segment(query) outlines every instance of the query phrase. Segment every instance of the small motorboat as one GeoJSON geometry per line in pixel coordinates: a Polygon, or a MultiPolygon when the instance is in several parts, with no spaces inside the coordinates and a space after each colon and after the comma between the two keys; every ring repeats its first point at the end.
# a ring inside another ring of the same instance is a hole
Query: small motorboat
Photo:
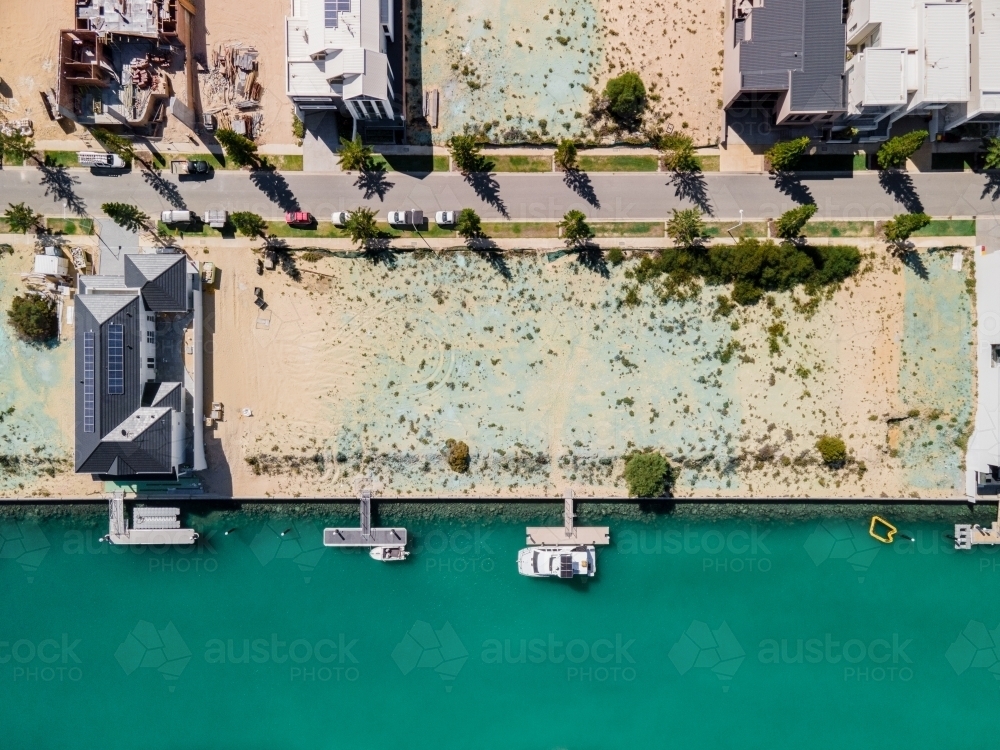
{"type": "Polygon", "coordinates": [[[592,544],[581,546],[547,546],[531,547],[520,550],[518,557],[518,572],[522,575],[532,577],[546,577],[571,578],[577,575],[592,577],[596,574],[596,549],[592,544]]]}
{"type": "Polygon", "coordinates": [[[392,561],[400,561],[404,560],[408,557],[409,553],[404,547],[398,546],[376,546],[371,548],[369,553],[372,558],[376,560],[385,562],[392,561]]]}

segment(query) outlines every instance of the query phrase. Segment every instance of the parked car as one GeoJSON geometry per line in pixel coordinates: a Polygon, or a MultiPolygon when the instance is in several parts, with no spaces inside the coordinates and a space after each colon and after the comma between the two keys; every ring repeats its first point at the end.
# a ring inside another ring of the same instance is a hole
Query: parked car
{"type": "Polygon", "coordinates": [[[126,166],[124,161],[119,155],[105,152],[89,152],[83,151],[77,153],[77,159],[81,166],[112,168],[120,169],[126,166]]]}
{"type": "Polygon", "coordinates": [[[214,131],[216,127],[216,119],[214,115],[210,113],[203,113],[203,127],[205,131],[210,133],[214,131]]]}
{"type": "Polygon", "coordinates": [[[332,213],[332,223],[336,226],[341,228],[345,226],[349,217],[349,212],[342,211],[332,213]]]}
{"type": "Polygon", "coordinates": [[[387,216],[389,225],[414,226],[420,226],[423,222],[423,212],[420,210],[409,210],[407,211],[390,211],[387,216]]]}
{"type": "Polygon", "coordinates": [[[457,220],[457,212],[453,211],[439,211],[435,213],[435,221],[438,226],[451,226],[455,224],[457,220]]]}
{"type": "Polygon", "coordinates": [[[188,160],[171,160],[171,172],[180,175],[206,175],[210,173],[210,167],[207,161],[201,160],[188,160]]]}
{"type": "Polygon", "coordinates": [[[203,222],[211,227],[219,229],[224,228],[228,220],[228,212],[224,210],[210,210],[203,213],[203,222]]]}
{"type": "Polygon", "coordinates": [[[299,225],[312,223],[312,217],[310,213],[301,211],[297,211],[293,212],[285,212],[285,220],[288,225],[299,225]]]}
{"type": "Polygon", "coordinates": [[[193,215],[191,211],[185,210],[168,210],[161,213],[161,221],[166,224],[174,224],[187,223],[192,221],[193,215]]]}

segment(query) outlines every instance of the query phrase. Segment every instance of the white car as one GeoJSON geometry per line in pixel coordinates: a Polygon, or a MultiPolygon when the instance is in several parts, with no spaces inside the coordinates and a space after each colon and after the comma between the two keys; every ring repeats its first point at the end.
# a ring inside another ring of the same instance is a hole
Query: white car
{"type": "Polygon", "coordinates": [[[456,224],[457,218],[457,212],[453,211],[439,211],[435,213],[435,221],[438,226],[451,226],[456,224]]]}
{"type": "Polygon", "coordinates": [[[192,219],[192,212],[185,210],[170,210],[161,212],[161,221],[166,224],[190,223],[192,219]]]}
{"type": "Polygon", "coordinates": [[[334,212],[331,219],[334,226],[341,228],[345,226],[348,220],[349,216],[349,212],[343,211],[334,212]]]}
{"type": "Polygon", "coordinates": [[[409,210],[407,211],[390,211],[387,216],[389,224],[397,226],[420,226],[423,222],[423,212],[420,210],[409,210]]]}

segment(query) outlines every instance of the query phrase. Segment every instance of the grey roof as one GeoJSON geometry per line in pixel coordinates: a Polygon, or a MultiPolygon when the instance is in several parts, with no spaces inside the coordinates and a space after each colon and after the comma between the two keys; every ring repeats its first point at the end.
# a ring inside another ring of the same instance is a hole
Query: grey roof
{"type": "Polygon", "coordinates": [[[141,289],[142,295],[150,309],[156,311],[183,311],[187,309],[187,273],[186,256],[179,254],[142,254],[138,255],[126,255],[124,263],[124,280],[128,287],[141,289]]]}
{"type": "Polygon", "coordinates": [[[103,294],[81,294],[77,296],[77,308],[84,307],[97,325],[102,324],[118,313],[126,306],[138,299],[138,293],[134,290],[128,290],[127,293],[103,294]]]}
{"type": "Polygon", "coordinates": [[[765,5],[751,9],[751,40],[739,42],[739,62],[743,91],[778,91],[791,89],[791,111],[819,111],[843,108],[843,90],[842,81],[845,53],[845,27],[843,21],[841,0],[765,0],[765,5]]]}
{"type": "Polygon", "coordinates": [[[171,414],[185,409],[184,392],[180,383],[158,383],[145,381],[145,364],[141,359],[144,319],[149,311],[184,311],[188,309],[188,270],[185,256],[180,254],[164,255],[126,255],[123,276],[83,276],[77,300],[75,327],[76,357],[76,472],[111,476],[160,475],[172,473],[173,467],[171,414]],[[108,393],[109,328],[112,324],[122,327],[122,393],[108,393]],[[85,342],[88,333],[94,336],[94,415],[92,432],[86,432],[84,416],[85,342]]]}

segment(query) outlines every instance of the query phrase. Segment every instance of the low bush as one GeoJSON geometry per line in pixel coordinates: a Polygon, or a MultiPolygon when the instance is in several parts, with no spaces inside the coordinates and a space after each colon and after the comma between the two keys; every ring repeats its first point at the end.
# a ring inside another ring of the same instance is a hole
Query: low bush
{"type": "Polygon", "coordinates": [[[628,488],[630,497],[652,498],[661,497],[668,494],[673,482],[673,472],[667,460],[658,452],[651,451],[634,453],[626,459],[624,475],[628,488]]]}
{"type": "Polygon", "coordinates": [[[817,441],[816,446],[821,456],[824,463],[829,466],[836,467],[842,466],[847,458],[847,452],[846,445],[842,439],[838,437],[824,435],[817,441]]]}
{"type": "Polygon", "coordinates": [[[16,296],[12,299],[11,307],[8,311],[8,320],[20,338],[29,342],[38,343],[54,339],[58,332],[58,325],[55,303],[51,300],[36,294],[27,294],[23,296],[16,296]]]}
{"type": "Polygon", "coordinates": [[[457,473],[466,473],[470,465],[470,454],[468,445],[463,441],[457,441],[453,439],[446,440],[447,460],[450,468],[457,473]]]}

